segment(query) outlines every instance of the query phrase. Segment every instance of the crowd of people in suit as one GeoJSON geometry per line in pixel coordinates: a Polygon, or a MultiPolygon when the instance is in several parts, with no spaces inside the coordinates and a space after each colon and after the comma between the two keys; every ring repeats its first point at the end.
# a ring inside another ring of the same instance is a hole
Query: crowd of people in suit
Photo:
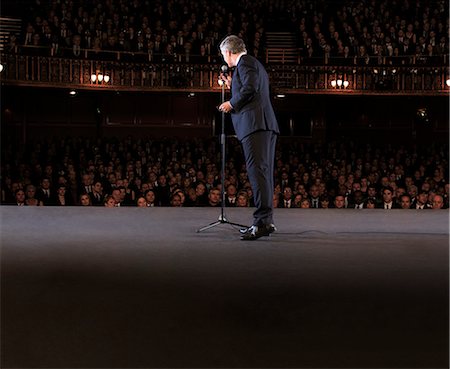
{"type": "MultiPolygon", "coordinates": [[[[122,140],[105,138],[96,140],[77,138],[54,139],[32,142],[20,150],[7,143],[3,151],[1,193],[1,203],[22,206],[95,206],[118,207],[125,206],[154,207],[162,206],[181,207],[221,206],[222,198],[220,148],[216,139],[135,139],[128,137],[122,140]]],[[[280,139],[276,152],[273,203],[277,208],[416,209],[449,209],[448,145],[415,146],[369,145],[356,145],[352,143],[303,144],[291,139],[280,139]]],[[[224,180],[225,206],[248,207],[253,206],[253,195],[247,175],[240,144],[234,138],[227,143],[227,157],[224,180]]]]}
{"type": "Polygon", "coordinates": [[[25,14],[23,35],[11,35],[7,51],[14,52],[18,45],[44,47],[48,49],[22,48],[23,52],[37,52],[47,55],[81,58],[117,59],[116,51],[148,54],[146,60],[173,62],[180,60],[191,62],[209,62],[218,55],[218,43],[226,34],[236,34],[244,40],[250,54],[263,60],[266,46],[266,35],[268,31],[290,31],[297,35],[297,46],[306,62],[334,58],[336,63],[368,65],[375,63],[404,64],[413,62],[419,64],[447,65],[447,61],[441,57],[449,54],[449,6],[447,1],[377,1],[363,0],[356,2],[347,0],[338,2],[322,0],[313,2],[301,1],[293,2],[269,0],[244,0],[236,3],[230,2],[187,0],[160,1],[126,0],[114,1],[94,0],[75,2],[70,0],[50,1],[35,0],[34,4],[25,14]]]}

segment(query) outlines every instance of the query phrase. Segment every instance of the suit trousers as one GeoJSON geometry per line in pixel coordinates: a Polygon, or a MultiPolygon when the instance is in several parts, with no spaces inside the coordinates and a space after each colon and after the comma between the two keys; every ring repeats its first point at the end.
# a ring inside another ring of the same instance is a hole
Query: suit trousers
{"type": "Polygon", "coordinates": [[[274,167],[275,153],[277,134],[272,131],[257,131],[243,138],[242,144],[246,165],[249,180],[252,187],[255,205],[256,209],[253,214],[254,218],[253,225],[260,226],[273,223],[273,202],[274,180],[274,167]]]}

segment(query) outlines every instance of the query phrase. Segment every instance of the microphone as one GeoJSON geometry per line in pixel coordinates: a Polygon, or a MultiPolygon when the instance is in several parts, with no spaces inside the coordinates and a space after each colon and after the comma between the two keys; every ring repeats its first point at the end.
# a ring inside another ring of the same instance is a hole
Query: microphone
{"type": "Polygon", "coordinates": [[[224,76],[227,76],[228,74],[228,67],[225,63],[224,65],[222,65],[220,69],[224,76]]]}

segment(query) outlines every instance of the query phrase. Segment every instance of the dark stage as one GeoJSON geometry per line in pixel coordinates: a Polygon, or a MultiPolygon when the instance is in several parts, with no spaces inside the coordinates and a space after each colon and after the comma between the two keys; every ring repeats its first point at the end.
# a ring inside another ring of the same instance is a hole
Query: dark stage
{"type": "MultiPolygon", "coordinates": [[[[276,368],[448,368],[449,211],[277,209],[275,218],[279,231],[270,237],[251,242],[240,242],[238,231],[225,223],[199,234],[195,230],[218,219],[220,208],[69,208],[2,207],[1,212],[1,368],[8,368],[276,368]]],[[[226,209],[230,222],[245,223],[251,218],[251,209],[226,209]]]]}

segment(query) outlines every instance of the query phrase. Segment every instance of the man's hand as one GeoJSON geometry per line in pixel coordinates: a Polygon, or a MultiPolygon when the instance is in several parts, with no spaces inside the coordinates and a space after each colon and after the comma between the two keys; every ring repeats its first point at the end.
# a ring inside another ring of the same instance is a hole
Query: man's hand
{"type": "Polygon", "coordinates": [[[227,87],[229,89],[231,88],[231,84],[232,78],[230,75],[226,74],[225,74],[221,72],[219,76],[219,80],[223,82],[227,87]]]}
{"type": "Polygon", "coordinates": [[[229,113],[233,108],[229,101],[226,101],[219,106],[218,110],[222,112],[229,113]]]}

